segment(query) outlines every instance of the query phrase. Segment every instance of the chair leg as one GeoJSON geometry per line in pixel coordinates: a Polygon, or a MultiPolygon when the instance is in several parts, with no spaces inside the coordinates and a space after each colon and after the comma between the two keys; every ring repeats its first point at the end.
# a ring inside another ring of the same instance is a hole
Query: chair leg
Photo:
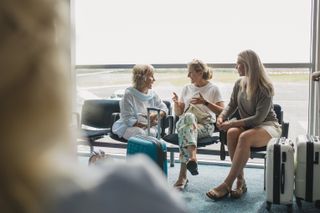
{"type": "Polygon", "coordinates": [[[170,151],[170,167],[174,167],[174,152],[172,151],[170,151]]]}
{"type": "Polygon", "coordinates": [[[266,189],[266,155],[264,158],[264,192],[266,189]]]}
{"type": "Polygon", "coordinates": [[[92,139],[89,139],[90,153],[93,153],[94,149],[93,143],[92,139]]]}

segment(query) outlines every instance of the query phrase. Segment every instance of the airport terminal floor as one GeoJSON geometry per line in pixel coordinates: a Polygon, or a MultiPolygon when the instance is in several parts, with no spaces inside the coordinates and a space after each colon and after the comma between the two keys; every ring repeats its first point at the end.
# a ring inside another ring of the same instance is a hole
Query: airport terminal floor
{"type": "MultiPolygon", "coordinates": [[[[240,199],[227,198],[222,200],[216,201],[210,200],[205,193],[223,181],[229,169],[230,165],[228,159],[224,163],[209,156],[201,156],[199,162],[199,176],[192,176],[188,173],[188,178],[189,182],[185,190],[181,192],[182,197],[191,213],[208,213],[212,212],[217,213],[235,212],[240,213],[258,213],[267,212],[266,208],[266,193],[263,188],[263,179],[264,171],[261,162],[253,161],[245,170],[245,174],[248,190],[240,199]]],[[[303,209],[299,210],[294,199],[293,204],[293,212],[308,212],[313,213],[320,212],[320,209],[315,208],[313,203],[303,202],[303,209]]],[[[101,148],[115,160],[125,160],[125,149],[117,149],[101,148]]],[[[174,167],[168,166],[168,184],[173,185],[178,176],[180,164],[176,162],[174,167]]],[[[271,212],[287,212],[287,207],[284,205],[272,205],[271,212]]],[[[88,164],[88,155],[85,154],[87,148],[83,147],[81,149],[82,154],[79,158],[80,163],[88,164]]],[[[101,149],[97,147],[96,150],[101,149]]]]}

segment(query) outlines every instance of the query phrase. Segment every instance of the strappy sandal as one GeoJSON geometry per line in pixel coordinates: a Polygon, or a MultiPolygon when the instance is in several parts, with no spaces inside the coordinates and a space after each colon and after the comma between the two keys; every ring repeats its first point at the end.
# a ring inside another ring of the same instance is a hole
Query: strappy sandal
{"type": "Polygon", "coordinates": [[[186,187],[189,181],[188,180],[187,178],[186,180],[181,183],[177,184],[175,182],[174,187],[174,188],[180,191],[183,191],[186,187]]]}
{"type": "Polygon", "coordinates": [[[246,184],[245,179],[239,179],[237,180],[236,189],[233,189],[230,194],[231,197],[237,199],[241,197],[246,191],[247,193],[247,188],[246,184]]]}
{"type": "Polygon", "coordinates": [[[216,201],[226,197],[229,195],[231,190],[229,186],[224,182],[222,184],[223,189],[222,187],[222,189],[218,189],[218,187],[211,190],[206,193],[207,197],[209,197],[211,199],[216,201]],[[223,192],[226,191],[225,193],[223,192]]]}
{"type": "Polygon", "coordinates": [[[197,175],[199,174],[198,169],[198,165],[196,161],[194,160],[190,160],[188,161],[186,167],[187,165],[187,170],[193,175],[197,175]]]}

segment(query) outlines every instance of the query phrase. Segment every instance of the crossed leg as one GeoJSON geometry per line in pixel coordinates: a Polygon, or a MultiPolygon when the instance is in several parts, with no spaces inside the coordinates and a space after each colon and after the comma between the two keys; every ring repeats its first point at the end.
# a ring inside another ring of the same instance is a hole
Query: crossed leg
{"type": "Polygon", "coordinates": [[[249,158],[250,154],[250,147],[261,147],[266,145],[271,138],[271,136],[262,128],[255,128],[247,130],[244,130],[240,128],[230,128],[227,133],[228,149],[232,162],[231,168],[224,182],[217,187],[207,193],[210,198],[217,199],[223,197],[229,193],[232,186],[236,178],[243,178],[243,170],[249,158]]]}

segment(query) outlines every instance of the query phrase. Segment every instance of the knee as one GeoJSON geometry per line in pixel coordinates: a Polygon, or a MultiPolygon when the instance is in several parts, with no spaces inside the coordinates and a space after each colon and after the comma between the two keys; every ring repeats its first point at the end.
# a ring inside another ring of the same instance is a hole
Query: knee
{"type": "Polygon", "coordinates": [[[250,133],[249,135],[247,132],[244,132],[240,134],[239,137],[238,142],[238,146],[243,147],[250,147],[251,141],[250,133]]]}
{"type": "Polygon", "coordinates": [[[128,127],[123,136],[123,139],[124,137],[127,141],[130,137],[134,136],[139,135],[146,135],[146,133],[142,128],[136,127],[130,127],[129,129],[128,127]]]}
{"type": "MultiPolygon", "coordinates": [[[[135,132],[134,134],[139,135],[146,135],[145,129],[144,131],[142,128],[137,128],[136,127],[135,132]]],[[[151,131],[151,130],[150,129],[150,131],[151,131]]]]}
{"type": "Polygon", "coordinates": [[[239,136],[240,132],[240,129],[238,128],[230,128],[227,132],[227,138],[233,140],[231,139],[235,139],[239,136]]]}
{"type": "Polygon", "coordinates": [[[190,125],[194,123],[195,121],[196,123],[196,118],[194,114],[190,113],[185,113],[184,118],[183,116],[184,122],[184,123],[188,125],[189,124],[190,125]]]}
{"type": "Polygon", "coordinates": [[[190,113],[185,113],[185,115],[179,119],[179,120],[176,126],[178,132],[180,132],[184,130],[185,129],[190,129],[193,125],[194,124],[196,123],[196,118],[194,114],[190,113]]]}

